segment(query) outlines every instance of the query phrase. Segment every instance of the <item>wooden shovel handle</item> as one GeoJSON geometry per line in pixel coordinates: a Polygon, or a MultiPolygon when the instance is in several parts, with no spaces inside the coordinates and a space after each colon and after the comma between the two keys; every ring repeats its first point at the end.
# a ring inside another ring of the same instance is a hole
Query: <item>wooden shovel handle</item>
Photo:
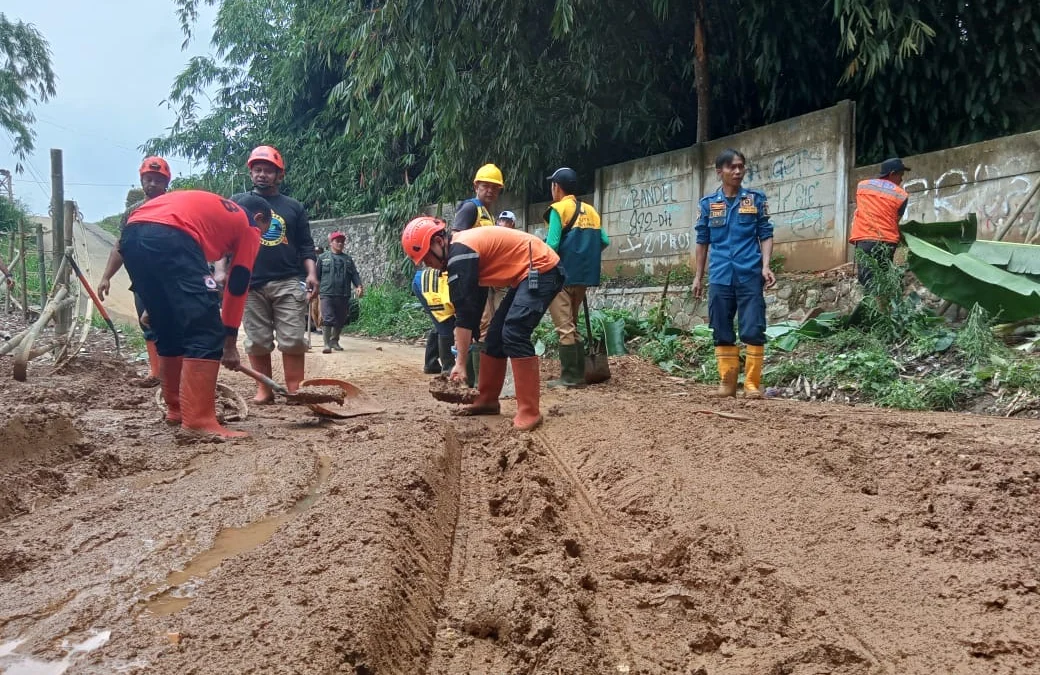
{"type": "Polygon", "coordinates": [[[237,370],[250,377],[262,384],[270,388],[271,390],[284,396],[288,396],[289,392],[284,386],[276,382],[270,378],[244,365],[239,365],[237,370]]]}

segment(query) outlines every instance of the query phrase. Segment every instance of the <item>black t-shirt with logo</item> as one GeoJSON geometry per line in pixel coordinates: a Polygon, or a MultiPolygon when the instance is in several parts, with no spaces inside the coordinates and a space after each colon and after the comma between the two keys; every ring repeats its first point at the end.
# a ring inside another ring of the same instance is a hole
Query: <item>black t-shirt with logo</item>
{"type": "Polygon", "coordinates": [[[250,287],[255,288],[272,281],[294,278],[305,278],[306,272],[303,261],[307,259],[315,260],[314,245],[306,210],[300,202],[290,197],[280,194],[271,196],[259,195],[270,204],[273,214],[271,225],[266,231],[261,233],[261,245],[253,270],[250,287]]]}

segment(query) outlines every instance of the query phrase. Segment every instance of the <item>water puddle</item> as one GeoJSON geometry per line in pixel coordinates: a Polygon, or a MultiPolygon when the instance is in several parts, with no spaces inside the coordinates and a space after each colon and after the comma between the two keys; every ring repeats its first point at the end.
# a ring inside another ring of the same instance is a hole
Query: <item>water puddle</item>
{"type": "Polygon", "coordinates": [[[73,665],[73,661],[77,655],[84,654],[99,648],[108,642],[111,636],[111,631],[102,631],[79,643],[70,646],[67,640],[63,642],[63,649],[67,649],[68,653],[59,661],[46,661],[15,653],[15,651],[25,640],[20,639],[0,644],[0,671],[6,675],[62,675],[73,665]]]}
{"type": "Polygon", "coordinates": [[[257,548],[271,538],[278,528],[313,505],[318,497],[318,491],[327,481],[331,472],[331,459],[323,454],[319,459],[317,479],[308,487],[306,494],[284,513],[261,520],[240,528],[227,528],[219,532],[211,548],[202,552],[188,562],[184,569],[171,572],[164,581],[144,590],[146,595],[162,587],[168,589],[144,603],[144,609],[156,616],[165,616],[176,613],[190,604],[200,580],[225,560],[257,548]]]}

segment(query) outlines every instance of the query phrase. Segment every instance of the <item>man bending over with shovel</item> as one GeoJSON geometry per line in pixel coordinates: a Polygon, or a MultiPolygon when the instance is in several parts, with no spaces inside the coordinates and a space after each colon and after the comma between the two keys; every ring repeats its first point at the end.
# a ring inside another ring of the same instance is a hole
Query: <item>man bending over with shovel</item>
{"type": "Polygon", "coordinates": [[[409,222],[402,233],[402,245],[406,254],[416,264],[423,262],[429,267],[447,271],[450,295],[456,313],[455,344],[458,353],[450,377],[459,382],[466,379],[466,364],[472,340],[479,331],[488,288],[509,288],[493,317],[487,332],[485,350],[481,352],[477,378],[479,394],[474,403],[460,412],[465,415],[497,415],[500,411],[499,397],[504,384],[508,357],[513,369],[518,410],[513,427],[525,431],[535,429],[542,421],[539,409],[539,362],[530,337],[564,283],[566,276],[557,254],[538,238],[524,232],[498,227],[481,227],[453,233],[450,238],[444,220],[422,215],[409,222]]]}
{"type": "Polygon", "coordinates": [[[132,213],[121,236],[119,247],[132,283],[147,307],[159,357],[161,386],[168,409],[166,423],[230,438],[244,437],[248,434],[223,428],[215,416],[215,389],[220,364],[234,371],[241,365],[236,341],[244,310],[253,265],[260,245],[260,228],[266,228],[272,212],[265,199],[253,194],[239,195],[237,203],[205,191],[175,191],[149,200],[132,213]],[[211,274],[207,262],[216,260],[231,255],[222,304],[218,287],[211,274]]]}

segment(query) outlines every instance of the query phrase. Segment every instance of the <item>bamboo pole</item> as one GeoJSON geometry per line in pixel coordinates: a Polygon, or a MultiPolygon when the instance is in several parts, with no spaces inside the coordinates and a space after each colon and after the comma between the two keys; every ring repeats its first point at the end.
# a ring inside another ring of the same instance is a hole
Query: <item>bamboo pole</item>
{"type": "MultiPolygon", "coordinates": [[[[74,201],[67,199],[64,203],[64,216],[63,220],[64,230],[62,238],[64,246],[61,252],[61,264],[55,278],[55,283],[69,286],[69,267],[65,263],[69,250],[72,246],[72,224],[75,216],[76,206],[74,201]]],[[[56,319],[55,333],[59,336],[64,336],[69,332],[71,325],[71,312],[66,309],[57,314],[56,319]]],[[[56,251],[55,260],[58,260],[56,251]]]]}
{"type": "MultiPolygon", "coordinates": [[[[13,276],[17,263],[14,252],[15,250],[14,232],[9,232],[8,247],[8,253],[7,257],[9,273],[13,276]]],[[[13,289],[9,288],[5,286],[5,300],[4,313],[6,314],[10,312],[13,289]]]]}
{"type": "MultiPolygon", "coordinates": [[[[22,341],[31,331],[31,327],[23,330],[15,335],[0,347],[0,356],[7,354],[15,350],[22,341]]],[[[67,307],[71,307],[76,303],[76,298],[65,298],[58,306],[59,310],[67,307]]]]}
{"type": "Polygon", "coordinates": [[[994,241],[1001,241],[1010,229],[1030,201],[1040,190],[1040,180],[1033,187],[1011,217],[1004,224],[994,237],[994,241]]]}
{"type": "Polygon", "coordinates": [[[47,284],[45,247],[44,242],[43,225],[39,222],[36,226],[36,240],[38,255],[38,272],[40,284],[40,307],[43,308],[46,304],[48,296],[47,284]]]}
{"type": "Polygon", "coordinates": [[[27,374],[27,366],[32,350],[32,344],[42,329],[50,320],[68,295],[68,289],[64,286],[60,286],[58,291],[43,310],[25,338],[23,338],[19,347],[19,352],[15,357],[13,367],[14,380],[25,382],[27,374]]]}
{"type": "Polygon", "coordinates": [[[22,217],[19,221],[19,245],[22,252],[21,263],[21,273],[20,278],[21,286],[21,301],[24,320],[27,324],[29,320],[27,281],[27,269],[26,264],[27,260],[25,236],[25,221],[22,217]]]}

